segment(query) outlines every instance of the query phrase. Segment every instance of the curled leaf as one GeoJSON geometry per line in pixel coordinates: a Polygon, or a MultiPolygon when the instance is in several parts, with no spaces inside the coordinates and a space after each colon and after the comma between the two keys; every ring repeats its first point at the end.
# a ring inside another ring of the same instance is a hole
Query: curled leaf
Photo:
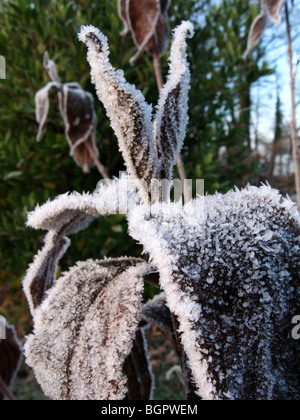
{"type": "Polygon", "coordinates": [[[173,342],[174,339],[174,331],[173,324],[170,311],[167,305],[166,296],[164,293],[161,293],[145,304],[142,309],[142,319],[151,325],[154,325],[164,332],[173,342]]]}
{"type": "Polygon", "coordinates": [[[138,326],[143,287],[143,276],[149,271],[149,266],[141,260],[124,258],[100,261],[91,261],[80,263],[62,276],[48,293],[47,297],[35,313],[34,318],[35,325],[34,334],[29,337],[25,346],[26,361],[34,370],[36,376],[46,395],[55,400],[100,400],[125,398],[127,391],[127,378],[123,370],[124,364],[132,349],[138,326]]]}
{"type": "Polygon", "coordinates": [[[262,36],[266,28],[267,24],[267,16],[264,10],[255,18],[253,22],[249,32],[247,49],[244,55],[245,59],[257,45],[261,39],[262,36]]]}
{"type": "Polygon", "coordinates": [[[128,169],[130,175],[137,179],[137,185],[145,202],[149,200],[148,186],[151,184],[151,180],[157,178],[157,158],[154,146],[153,138],[152,107],[146,104],[145,100],[141,92],[137,90],[125,80],[122,71],[116,71],[109,62],[109,51],[107,39],[101,32],[92,26],[83,27],[79,36],[80,40],[87,44],[88,48],[88,60],[91,66],[92,79],[96,86],[98,97],[103,103],[105,107],[112,126],[119,141],[119,145],[128,169]]]}
{"type": "Polygon", "coordinates": [[[16,374],[18,370],[22,355],[22,348],[20,342],[18,341],[16,333],[14,327],[6,323],[6,330],[5,339],[0,339],[0,400],[2,400],[6,397],[10,399],[14,399],[8,389],[12,384],[14,380],[16,374]]]}
{"type": "Polygon", "coordinates": [[[160,170],[163,174],[162,178],[172,179],[173,167],[177,160],[185,138],[188,119],[188,94],[190,87],[190,73],[186,50],[187,46],[186,41],[186,37],[192,37],[194,30],[193,25],[189,22],[183,22],[175,31],[174,39],[171,51],[169,76],[166,84],[161,91],[157,111],[155,123],[155,142],[160,162],[160,170]]]}
{"type": "Polygon", "coordinates": [[[166,204],[151,206],[151,214],[148,207],[134,209],[129,217],[130,231],[133,237],[142,243],[160,272],[161,285],[166,294],[168,306],[178,319],[182,342],[199,396],[204,399],[269,399],[300,399],[300,356],[297,342],[291,338],[291,320],[294,314],[300,313],[299,261],[300,241],[300,217],[295,205],[281,196],[269,187],[250,187],[242,191],[231,192],[224,196],[218,195],[197,200],[183,207],[178,204],[166,204]]]}

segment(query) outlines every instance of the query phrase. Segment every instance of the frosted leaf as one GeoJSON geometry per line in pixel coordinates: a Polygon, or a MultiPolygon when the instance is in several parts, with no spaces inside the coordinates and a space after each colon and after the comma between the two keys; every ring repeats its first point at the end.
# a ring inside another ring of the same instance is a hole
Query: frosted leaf
{"type": "Polygon", "coordinates": [[[16,374],[18,370],[22,355],[22,348],[20,342],[18,341],[14,327],[6,323],[6,339],[0,340],[0,400],[2,400],[6,397],[10,398],[8,397],[11,395],[7,395],[6,391],[12,384],[14,380],[16,374]]]}
{"type": "Polygon", "coordinates": [[[50,106],[49,97],[49,93],[51,89],[59,90],[61,86],[58,82],[50,82],[43,88],[36,93],[35,97],[36,119],[37,123],[39,124],[39,128],[37,136],[37,142],[41,141],[45,133],[46,129],[46,123],[49,111],[50,106]]]}
{"type": "Polygon", "coordinates": [[[144,275],[148,272],[150,266],[141,260],[124,258],[79,263],[67,273],[63,274],[56,284],[49,292],[47,297],[34,314],[34,334],[29,337],[25,345],[25,353],[28,365],[33,368],[38,381],[49,398],[56,400],[94,400],[123,399],[127,392],[127,378],[123,371],[124,362],[131,352],[138,326],[142,297],[144,275]]]}
{"type": "Polygon", "coordinates": [[[178,317],[182,341],[199,395],[205,399],[300,399],[300,356],[297,342],[291,338],[291,320],[294,314],[300,313],[300,290],[299,283],[300,219],[295,205],[267,186],[259,188],[249,187],[244,190],[204,198],[205,207],[203,213],[197,208],[203,204],[200,199],[183,207],[178,204],[164,204],[133,209],[129,217],[131,235],[143,244],[160,273],[161,285],[166,294],[168,307],[178,317]]]}
{"type": "Polygon", "coordinates": [[[123,369],[127,379],[127,387],[128,389],[126,399],[131,400],[151,400],[154,384],[154,379],[151,364],[149,358],[147,345],[145,335],[143,329],[138,329],[131,352],[125,361],[123,369]]]}
{"type": "Polygon", "coordinates": [[[275,25],[279,25],[281,22],[281,9],[283,5],[284,5],[286,0],[265,0],[266,2],[266,9],[271,19],[274,23],[275,25]]]}
{"type": "Polygon", "coordinates": [[[121,35],[125,36],[129,31],[128,20],[127,10],[127,6],[128,0],[118,0],[118,14],[124,26],[124,28],[122,32],[121,31],[121,35]]]}
{"type": "Polygon", "coordinates": [[[167,305],[165,293],[161,293],[145,304],[142,309],[142,317],[148,324],[154,325],[160,329],[168,336],[174,341],[174,333],[173,324],[170,311],[167,305]]]}
{"type": "Polygon", "coordinates": [[[190,73],[186,50],[186,38],[192,36],[194,31],[193,26],[190,22],[183,22],[175,31],[174,40],[172,46],[170,60],[170,69],[167,83],[161,91],[157,111],[156,120],[155,141],[160,161],[160,169],[163,173],[163,178],[171,179],[174,165],[177,159],[183,144],[186,133],[186,128],[188,121],[188,94],[190,86],[190,73]]]}
{"type": "Polygon", "coordinates": [[[119,141],[119,145],[128,169],[130,175],[137,179],[137,185],[145,202],[148,202],[149,196],[146,186],[150,185],[152,179],[157,177],[157,158],[154,146],[153,136],[152,111],[152,107],[146,104],[145,100],[142,93],[126,82],[122,71],[116,71],[109,62],[109,51],[107,39],[99,30],[91,26],[83,27],[79,36],[80,40],[87,44],[88,48],[88,60],[91,66],[92,81],[96,86],[98,97],[103,103],[105,107],[112,126],[119,141]]]}
{"type": "Polygon", "coordinates": [[[244,55],[245,59],[257,45],[261,39],[262,36],[266,28],[267,24],[267,16],[265,10],[263,10],[255,19],[253,22],[249,32],[247,49],[244,55]]]}

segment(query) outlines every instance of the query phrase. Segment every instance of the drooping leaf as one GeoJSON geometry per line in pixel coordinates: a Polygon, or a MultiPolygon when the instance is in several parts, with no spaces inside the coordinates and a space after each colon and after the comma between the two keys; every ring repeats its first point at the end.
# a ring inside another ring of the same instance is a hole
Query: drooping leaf
{"type": "Polygon", "coordinates": [[[176,29],[171,51],[170,62],[170,67],[168,80],[161,92],[157,110],[156,120],[155,141],[160,161],[160,170],[164,173],[164,177],[170,180],[172,177],[173,167],[181,150],[186,133],[186,128],[188,121],[188,94],[190,86],[190,73],[186,50],[186,38],[193,36],[193,25],[189,22],[185,22],[176,29]]]}
{"type": "Polygon", "coordinates": [[[36,116],[36,120],[39,125],[39,128],[37,136],[37,142],[41,141],[45,133],[46,129],[46,123],[49,111],[50,104],[49,99],[49,93],[52,88],[58,90],[62,87],[59,83],[55,82],[50,82],[43,88],[36,93],[35,98],[36,116]]]}
{"type": "Polygon", "coordinates": [[[144,97],[140,91],[136,90],[134,86],[128,84],[124,78],[122,71],[116,71],[109,62],[109,51],[107,39],[99,30],[91,26],[83,27],[79,36],[80,40],[87,44],[88,48],[88,60],[91,66],[92,81],[95,83],[99,99],[103,102],[112,126],[119,141],[119,145],[121,150],[129,172],[131,176],[137,179],[137,185],[144,201],[148,203],[149,197],[148,188],[153,178],[157,178],[157,158],[154,146],[153,138],[152,107],[146,104],[144,97]]]}
{"type": "Polygon", "coordinates": [[[33,263],[29,268],[23,281],[24,291],[28,300],[32,314],[39,307],[45,298],[47,291],[56,283],[56,275],[59,261],[65,253],[69,246],[70,242],[67,236],[74,234],[88,227],[95,219],[101,215],[117,213],[118,209],[117,204],[118,191],[116,182],[111,182],[104,185],[100,185],[93,195],[87,194],[81,195],[77,193],[61,195],[54,200],[36,208],[33,212],[29,213],[28,218],[27,225],[35,229],[41,229],[50,231],[45,238],[45,244],[43,248],[36,256],[33,263]]]}
{"type": "Polygon", "coordinates": [[[11,399],[11,395],[8,389],[12,384],[14,380],[16,374],[18,370],[22,355],[22,348],[20,342],[18,341],[16,333],[14,327],[6,323],[6,332],[5,339],[0,339],[0,400],[2,400],[6,397],[11,399]]]}
{"type": "Polygon", "coordinates": [[[67,83],[63,85],[62,96],[62,112],[64,117],[66,133],[66,137],[69,143],[71,150],[71,155],[74,156],[78,164],[83,168],[84,172],[88,172],[89,168],[95,164],[99,154],[95,140],[95,134],[97,123],[97,118],[95,113],[93,96],[88,92],[84,91],[77,83],[67,83]]]}
{"type": "Polygon", "coordinates": [[[245,59],[249,54],[257,45],[261,39],[262,36],[266,28],[267,24],[267,15],[265,11],[264,9],[255,19],[253,22],[249,32],[247,49],[244,55],[245,59]]]}
{"type": "Polygon", "coordinates": [[[182,343],[188,359],[188,365],[192,372],[198,395],[205,399],[300,399],[300,355],[297,342],[291,336],[291,320],[294,314],[300,313],[299,260],[300,242],[300,218],[295,205],[281,196],[269,187],[250,187],[244,190],[232,192],[224,196],[218,195],[197,200],[183,207],[178,204],[167,204],[151,206],[151,211],[145,207],[135,209],[129,217],[131,235],[142,243],[160,272],[161,285],[166,294],[168,307],[178,318],[182,343]]]}
{"type": "Polygon", "coordinates": [[[266,0],[266,9],[272,21],[273,21],[275,25],[279,25],[281,22],[281,11],[282,7],[285,3],[286,0],[266,0]]]}
{"type": "Polygon", "coordinates": [[[101,400],[125,398],[127,391],[127,378],[123,370],[124,363],[131,351],[138,327],[143,287],[143,277],[151,267],[141,260],[124,258],[80,263],[62,276],[48,293],[47,297],[35,313],[34,318],[35,325],[34,334],[29,337],[25,346],[26,361],[34,370],[36,376],[46,395],[55,400],[101,400]]]}
{"type": "Polygon", "coordinates": [[[128,381],[127,384],[128,391],[126,397],[129,400],[152,400],[152,395],[154,383],[154,379],[148,353],[148,350],[145,335],[143,329],[138,329],[134,343],[130,354],[125,361],[123,368],[128,381]]]}
{"type": "Polygon", "coordinates": [[[123,35],[127,34],[129,30],[131,31],[134,41],[138,48],[138,51],[131,60],[132,63],[142,54],[145,49],[154,55],[159,56],[163,54],[167,48],[169,37],[169,28],[167,18],[167,13],[169,5],[169,0],[119,0],[119,16],[124,25],[123,35]]]}

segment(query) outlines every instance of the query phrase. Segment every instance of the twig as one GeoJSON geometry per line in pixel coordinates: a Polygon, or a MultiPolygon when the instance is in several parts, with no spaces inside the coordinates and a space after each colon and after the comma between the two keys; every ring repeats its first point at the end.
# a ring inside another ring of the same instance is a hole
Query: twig
{"type": "Polygon", "coordinates": [[[0,393],[6,398],[11,401],[16,401],[16,399],[7,386],[1,378],[0,379],[0,393]]]}
{"type": "Polygon", "coordinates": [[[285,7],[285,13],[287,30],[288,46],[288,51],[290,71],[290,79],[291,101],[291,134],[293,150],[293,156],[295,167],[295,176],[296,190],[298,206],[298,210],[300,211],[300,143],[297,138],[296,112],[295,97],[295,79],[293,69],[293,53],[291,32],[291,28],[289,14],[288,5],[286,2],[285,7]]]}
{"type": "MultiPolygon", "coordinates": [[[[177,161],[177,166],[180,178],[182,184],[185,201],[186,203],[190,201],[192,197],[188,188],[185,188],[185,184],[186,176],[184,165],[182,158],[183,157],[179,154],[177,161]]],[[[154,68],[156,78],[159,91],[162,90],[163,86],[164,86],[161,68],[159,57],[157,54],[153,54],[153,58],[154,68]]]]}

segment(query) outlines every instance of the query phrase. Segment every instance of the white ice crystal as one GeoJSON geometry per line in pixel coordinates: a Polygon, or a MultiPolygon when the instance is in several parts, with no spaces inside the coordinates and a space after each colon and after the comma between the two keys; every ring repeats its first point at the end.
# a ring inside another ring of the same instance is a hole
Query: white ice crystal
{"type": "Polygon", "coordinates": [[[88,400],[123,399],[127,391],[127,378],[123,372],[123,366],[126,358],[130,353],[138,326],[141,303],[141,294],[143,290],[143,277],[149,270],[149,266],[141,260],[124,258],[115,260],[93,261],[78,264],[67,273],[63,274],[41,305],[35,312],[34,319],[35,326],[33,335],[28,338],[25,347],[27,362],[34,370],[36,376],[46,395],[55,400],[88,400]]]}
{"type": "Polygon", "coordinates": [[[133,210],[129,217],[130,234],[143,244],[160,273],[161,285],[166,294],[168,307],[178,317],[182,340],[199,394],[204,399],[265,399],[287,399],[299,396],[299,363],[299,358],[295,342],[290,336],[290,325],[292,314],[300,310],[299,298],[300,294],[299,282],[300,220],[294,205],[269,187],[265,186],[260,188],[250,187],[242,191],[236,191],[223,196],[205,197],[205,217],[194,211],[195,220],[191,220],[193,212],[187,207],[195,207],[201,204],[197,200],[184,207],[177,204],[156,205],[152,207],[140,207],[133,210]]]}
{"type": "Polygon", "coordinates": [[[154,140],[154,129],[152,121],[152,107],[146,104],[143,94],[125,81],[122,70],[116,71],[109,62],[109,51],[107,39],[98,29],[90,26],[82,28],[79,39],[88,45],[88,60],[91,66],[92,79],[96,86],[98,97],[103,103],[105,107],[113,128],[119,141],[119,145],[131,176],[138,179],[138,186],[145,203],[149,202],[149,189],[152,180],[161,178],[163,170],[165,172],[163,177],[171,178],[171,171],[182,146],[185,134],[187,121],[187,103],[190,73],[186,57],[186,45],[185,38],[193,34],[193,27],[191,23],[185,21],[175,32],[175,36],[171,54],[170,74],[166,85],[162,92],[157,111],[157,115],[155,123],[157,136],[154,140]]]}

